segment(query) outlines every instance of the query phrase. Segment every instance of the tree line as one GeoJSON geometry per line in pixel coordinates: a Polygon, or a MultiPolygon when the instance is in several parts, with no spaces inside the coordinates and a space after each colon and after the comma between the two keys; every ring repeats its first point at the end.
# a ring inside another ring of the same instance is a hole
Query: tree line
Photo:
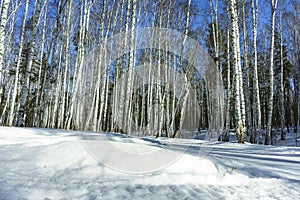
{"type": "Polygon", "coordinates": [[[236,129],[239,142],[249,141],[253,143],[273,144],[276,135],[273,130],[280,130],[280,139],[285,140],[287,131],[298,131],[300,124],[300,33],[300,2],[284,0],[209,0],[205,1],[179,0],[1,0],[0,45],[0,124],[11,126],[45,127],[76,130],[112,131],[130,134],[178,137],[193,131],[206,130],[217,133],[219,139],[227,140],[231,129],[236,129]],[[166,39],[170,32],[142,32],[148,27],[177,31],[179,40],[166,39]],[[196,42],[210,57],[205,59],[197,54],[191,41],[196,42]],[[187,59],[184,55],[191,55],[195,60],[187,59]],[[117,49],[123,49],[122,53],[117,55],[117,49]],[[147,44],[145,48],[138,48],[143,44],[147,44]],[[203,70],[199,74],[199,64],[203,70]],[[122,37],[116,39],[119,33],[122,37]]]}

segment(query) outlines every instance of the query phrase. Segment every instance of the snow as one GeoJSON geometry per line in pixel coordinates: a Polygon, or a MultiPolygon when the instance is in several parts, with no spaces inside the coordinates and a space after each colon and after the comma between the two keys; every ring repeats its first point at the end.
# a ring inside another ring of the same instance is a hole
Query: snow
{"type": "Polygon", "coordinates": [[[0,199],[104,199],[300,199],[300,148],[288,146],[265,146],[261,145],[213,142],[199,140],[179,139],[172,139],[138,138],[112,133],[102,133],[82,132],[48,129],[0,127],[0,199]],[[140,171],[131,171],[127,169],[140,169],[140,171]]]}

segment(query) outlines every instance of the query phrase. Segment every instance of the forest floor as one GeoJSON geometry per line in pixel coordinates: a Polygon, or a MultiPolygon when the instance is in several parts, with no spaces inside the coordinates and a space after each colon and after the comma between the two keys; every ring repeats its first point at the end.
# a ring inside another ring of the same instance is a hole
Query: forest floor
{"type": "Polygon", "coordinates": [[[69,131],[49,129],[0,127],[0,199],[10,200],[17,199],[133,199],[300,199],[300,147],[292,147],[290,143],[286,145],[276,146],[214,142],[186,139],[172,139],[138,138],[112,133],[98,133],[69,131]],[[145,155],[156,155],[156,161],[152,162],[135,163],[139,160],[130,160],[134,154],[145,155]],[[166,150],[177,157],[164,164],[166,154],[161,150],[166,150]],[[127,152],[128,156],[121,156],[120,152],[127,152]],[[149,171],[135,171],[135,167],[149,171]],[[98,145],[99,148],[90,148],[98,145]]]}

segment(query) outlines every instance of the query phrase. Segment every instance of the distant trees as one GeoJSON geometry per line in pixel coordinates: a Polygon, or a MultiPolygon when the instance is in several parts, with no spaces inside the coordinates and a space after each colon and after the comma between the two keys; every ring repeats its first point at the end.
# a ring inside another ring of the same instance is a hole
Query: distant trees
{"type": "Polygon", "coordinates": [[[231,129],[235,129],[238,134],[238,141],[257,143],[271,144],[276,134],[271,130],[280,129],[280,139],[285,140],[285,131],[293,127],[296,132],[300,125],[300,115],[299,26],[299,2],[292,3],[293,9],[285,9],[287,2],[275,0],[270,0],[266,3],[257,0],[229,1],[211,0],[201,3],[191,0],[166,1],[158,0],[151,1],[145,0],[82,0],[78,1],[70,0],[22,0],[14,1],[2,0],[1,4],[0,33],[0,125],[31,126],[99,131],[113,131],[131,134],[146,134],[160,137],[164,135],[178,137],[185,128],[187,123],[192,124],[193,130],[208,129],[214,124],[222,124],[220,130],[209,130],[218,132],[220,139],[227,140],[231,129]],[[210,55],[218,70],[205,74],[211,77],[216,76],[215,82],[210,82],[199,72],[200,64],[186,59],[183,54],[195,55],[187,38],[194,38],[210,55]],[[146,27],[165,28],[178,31],[184,36],[179,44],[164,44],[169,35],[156,35],[144,36],[137,30],[146,30],[146,27]],[[124,32],[128,33],[118,44],[109,42],[111,37],[124,32]],[[212,88],[216,88],[216,82],[222,85],[226,92],[214,97],[212,88]],[[214,104],[225,105],[226,111],[219,121],[216,118],[218,108],[214,104]],[[123,53],[115,59],[116,49],[122,49],[123,53]],[[152,43],[149,47],[140,49],[137,46],[152,43]],[[149,36],[158,41],[142,41],[149,36]]]}

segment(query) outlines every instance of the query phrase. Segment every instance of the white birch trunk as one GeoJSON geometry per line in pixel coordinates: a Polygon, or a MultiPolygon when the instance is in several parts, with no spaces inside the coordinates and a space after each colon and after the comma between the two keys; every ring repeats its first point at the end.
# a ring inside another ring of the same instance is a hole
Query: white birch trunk
{"type": "Polygon", "coordinates": [[[283,74],[284,74],[283,49],[283,38],[282,21],[282,8],[280,11],[280,23],[279,21],[280,28],[279,26],[280,34],[280,95],[281,119],[281,140],[285,140],[286,139],[285,126],[285,116],[284,99],[284,78],[283,74]]]}
{"type": "Polygon", "coordinates": [[[237,17],[235,28],[236,26],[236,32],[237,38],[236,36],[237,48],[237,53],[238,57],[237,58],[238,70],[238,74],[239,88],[240,86],[239,93],[240,101],[241,117],[242,127],[240,127],[241,133],[241,143],[243,143],[245,138],[245,134],[247,129],[246,124],[246,116],[245,101],[244,90],[243,81],[243,77],[241,63],[240,43],[239,30],[239,28],[238,19],[237,17]]]}
{"type": "MultiPolygon", "coordinates": [[[[165,67],[166,65],[165,74],[165,85],[166,103],[166,120],[165,122],[167,137],[169,137],[173,130],[171,127],[170,121],[170,86],[169,82],[171,79],[171,56],[168,51],[170,51],[169,46],[170,48],[170,44],[169,43],[166,50],[165,59],[165,67]]],[[[171,12],[172,1],[169,1],[169,3],[167,15],[167,28],[170,28],[170,24],[171,12]]]]}
{"type": "MultiPolygon", "coordinates": [[[[98,130],[101,131],[102,131],[103,125],[104,116],[105,104],[107,98],[106,93],[108,85],[107,78],[108,80],[108,67],[106,64],[104,67],[103,77],[101,76],[102,77],[101,81],[100,81],[103,85],[101,89],[100,100],[100,109],[98,123],[98,130]]],[[[104,56],[103,60],[106,60],[106,51],[104,50],[105,51],[101,53],[105,55],[104,56]]]]}
{"type": "Polygon", "coordinates": [[[268,112],[267,127],[267,131],[265,140],[265,144],[268,145],[273,144],[272,131],[272,121],[273,107],[274,87],[274,49],[275,29],[275,19],[277,6],[278,0],[272,0],[271,5],[271,13],[272,11],[271,20],[271,34],[270,59],[270,65],[269,69],[270,77],[270,96],[268,104],[268,112]]]}
{"type": "MultiPolygon", "coordinates": [[[[244,69],[246,72],[246,76],[245,97],[245,104],[246,102],[245,110],[247,114],[247,116],[245,114],[245,117],[247,117],[247,125],[248,128],[252,127],[251,122],[252,121],[251,116],[250,100],[249,89],[249,85],[250,71],[248,57],[248,39],[246,22],[245,3],[246,3],[245,1],[243,2],[242,11],[243,30],[244,42],[244,69]]],[[[248,130],[244,129],[242,138],[242,142],[243,144],[246,140],[247,133],[245,132],[248,130]]],[[[250,129],[251,133],[250,132],[252,138],[253,137],[252,133],[253,133],[250,129]]],[[[245,124],[246,126],[246,121],[245,124]]]]}
{"type": "MultiPolygon", "coordinates": [[[[241,130],[240,127],[243,128],[242,116],[241,109],[241,95],[240,68],[240,63],[239,38],[238,23],[238,19],[236,11],[236,0],[231,0],[230,2],[230,6],[231,26],[232,48],[233,48],[233,63],[235,78],[235,119],[237,127],[237,130],[241,130]]],[[[241,142],[241,138],[242,134],[241,132],[237,131],[239,142],[241,142]]]]}
{"type": "Polygon", "coordinates": [[[218,0],[216,0],[214,12],[215,12],[215,18],[214,20],[213,13],[213,5],[212,0],[210,0],[210,14],[212,26],[213,38],[214,46],[215,58],[216,66],[219,67],[219,59],[218,61],[219,53],[219,43],[218,22],[218,0]]]}
{"type": "MultiPolygon", "coordinates": [[[[179,137],[180,132],[182,131],[183,125],[184,120],[186,112],[187,104],[188,97],[190,92],[189,90],[190,90],[188,82],[187,74],[185,74],[189,72],[187,72],[184,74],[183,75],[185,87],[185,91],[182,92],[184,93],[183,96],[182,105],[180,115],[179,130],[179,132],[175,132],[173,135],[174,139],[176,137],[179,137]]],[[[191,0],[188,0],[188,4],[187,9],[185,26],[184,33],[184,38],[182,44],[182,49],[181,49],[182,51],[184,47],[188,36],[189,22],[190,18],[190,14],[191,0]]],[[[180,58],[181,60],[181,64],[182,62],[182,58],[180,58]]],[[[183,55],[182,52],[181,55],[183,55]]]]}
{"type": "Polygon", "coordinates": [[[152,107],[153,101],[152,103],[153,97],[152,93],[153,91],[153,77],[152,72],[153,74],[152,63],[152,48],[150,48],[150,60],[149,64],[148,79],[148,97],[147,103],[148,102],[147,108],[148,106],[147,119],[147,134],[150,135],[154,133],[152,131],[153,129],[152,122],[153,124],[152,117],[153,119],[152,112],[152,107]]]}
{"type": "MultiPolygon", "coordinates": [[[[106,77],[105,82],[106,80],[105,86],[106,84],[105,93],[105,99],[103,116],[103,120],[105,127],[105,131],[109,130],[111,128],[111,124],[108,123],[112,121],[112,120],[108,114],[109,105],[109,97],[110,79],[110,75],[109,77],[110,71],[110,65],[107,66],[106,75],[107,73],[106,77]]],[[[110,22],[112,21],[110,20],[106,23],[108,24],[107,27],[108,30],[112,30],[112,34],[114,33],[114,29],[116,26],[117,22],[117,18],[119,11],[119,7],[118,5],[114,19],[114,23],[110,22]]],[[[109,19],[111,19],[113,16],[113,11],[112,9],[109,13],[109,19]]],[[[107,40],[109,35],[107,34],[105,34],[105,40],[107,40]]],[[[114,49],[113,44],[111,44],[110,49],[114,49]]],[[[114,5],[115,4],[115,0],[114,0],[112,4],[114,5]]],[[[111,53],[110,55],[109,60],[111,60],[111,53]]],[[[111,106],[113,106],[113,101],[112,104],[111,106]]],[[[111,95],[113,95],[112,93],[111,95]]]]}
{"type": "Polygon", "coordinates": [[[85,21],[87,17],[87,13],[86,8],[87,2],[82,2],[81,5],[80,29],[79,31],[78,52],[75,64],[74,80],[73,85],[72,94],[68,116],[66,127],[66,128],[70,130],[72,121],[74,122],[74,129],[78,129],[79,126],[78,115],[75,113],[79,111],[74,109],[77,105],[78,95],[80,88],[80,84],[82,80],[82,73],[84,53],[84,45],[85,31],[86,25],[85,21]]]}
{"type": "Polygon", "coordinates": [[[172,106],[171,111],[171,115],[172,119],[171,124],[171,129],[173,133],[173,135],[175,134],[177,130],[176,130],[177,128],[175,123],[176,109],[176,105],[175,107],[176,101],[176,95],[175,97],[176,91],[176,83],[175,85],[176,77],[176,54],[173,55],[173,60],[174,64],[172,74],[173,78],[172,78],[174,83],[173,84],[172,90],[173,90],[172,106]]]}
{"type": "MultiPolygon", "coordinates": [[[[127,94],[130,90],[128,82],[126,84],[126,77],[128,80],[129,79],[129,68],[127,73],[125,72],[126,75],[122,79],[120,96],[119,113],[119,118],[118,123],[120,127],[118,128],[124,133],[128,133],[127,128],[127,124],[129,105],[129,100],[127,94]]],[[[125,25],[125,31],[127,35],[125,36],[124,41],[125,46],[128,46],[130,42],[129,43],[130,38],[128,38],[129,32],[130,16],[131,0],[128,0],[127,3],[125,25]]],[[[124,55],[123,59],[125,59],[125,63],[127,63],[128,58],[127,55],[124,55]]],[[[124,72],[125,71],[127,70],[125,66],[124,72]]],[[[130,65],[130,64],[131,63],[127,64],[130,65]]]]}
{"type": "MultiPolygon", "coordinates": [[[[135,31],[137,22],[136,16],[137,14],[137,0],[132,0],[132,14],[130,39],[130,43],[129,62],[129,83],[130,95],[129,97],[131,98],[133,91],[134,85],[135,75],[133,72],[133,68],[135,67],[136,55],[135,57],[136,51],[135,39],[136,33],[135,31]]],[[[127,126],[129,129],[129,134],[132,134],[132,121],[133,117],[132,115],[134,114],[132,110],[133,105],[132,107],[133,101],[131,100],[130,99],[128,108],[129,110],[128,114],[129,113],[127,122],[127,126]]]]}
{"type": "Polygon", "coordinates": [[[81,38],[82,40],[82,47],[81,51],[82,55],[81,61],[80,74],[81,79],[79,82],[77,95],[76,104],[76,114],[74,119],[75,123],[75,124],[79,130],[83,130],[84,126],[85,116],[86,118],[85,108],[87,95],[85,94],[86,84],[87,80],[86,73],[87,72],[84,67],[85,49],[85,45],[89,43],[87,35],[89,32],[89,24],[90,10],[92,3],[93,2],[88,0],[84,2],[84,7],[83,30],[81,38]]]}
{"type": "Polygon", "coordinates": [[[5,123],[2,122],[6,121],[3,119],[5,119],[8,106],[9,106],[11,95],[13,89],[12,84],[13,80],[12,80],[7,84],[10,85],[8,94],[7,99],[5,103],[4,107],[2,111],[2,113],[0,117],[0,123],[1,125],[5,123]]]}
{"type": "Polygon", "coordinates": [[[227,141],[229,140],[230,128],[230,105],[232,97],[231,86],[231,74],[230,52],[230,33],[228,28],[227,31],[227,106],[226,123],[226,130],[225,141],[227,141]]]}
{"type": "MultiPolygon", "coordinates": [[[[10,15],[7,19],[11,18],[10,21],[8,29],[6,32],[6,37],[5,35],[6,43],[5,47],[3,51],[4,52],[3,59],[8,61],[6,61],[6,62],[1,68],[5,66],[5,70],[9,70],[12,68],[13,64],[14,61],[11,59],[11,55],[14,54],[14,48],[12,48],[14,43],[13,37],[15,34],[15,24],[17,15],[16,14],[21,4],[20,2],[16,1],[15,1],[11,3],[11,8],[10,15]]],[[[8,90],[8,94],[6,100],[4,108],[2,110],[2,114],[0,120],[0,125],[7,125],[10,119],[9,120],[9,115],[6,114],[12,109],[10,109],[12,94],[14,82],[15,78],[5,78],[5,76],[3,76],[3,85],[0,90],[7,88],[9,88],[8,90]]],[[[1,4],[0,8],[1,10],[2,6],[1,4]]],[[[6,77],[10,77],[8,76],[6,75],[6,77]]],[[[2,95],[5,96],[5,94],[2,95]]]]}
{"type": "Polygon", "coordinates": [[[50,126],[52,128],[58,128],[57,126],[56,119],[57,121],[57,116],[59,105],[58,106],[59,102],[60,94],[62,83],[61,79],[62,75],[62,70],[61,66],[62,58],[62,51],[63,45],[61,45],[59,52],[60,52],[59,59],[59,63],[57,71],[57,76],[55,92],[55,96],[53,108],[51,113],[51,117],[50,126]]]}
{"type": "MultiPolygon", "coordinates": [[[[104,96],[100,96],[100,91],[101,87],[100,82],[102,83],[101,78],[103,70],[102,69],[101,62],[104,57],[102,57],[103,52],[99,52],[98,63],[98,74],[96,80],[96,86],[94,91],[95,99],[96,97],[95,104],[92,108],[95,107],[94,112],[93,118],[92,129],[93,131],[97,131],[98,129],[98,118],[99,106],[99,102],[103,97],[104,96]]],[[[106,11],[106,5],[107,1],[105,0],[103,2],[102,12],[100,25],[102,32],[101,31],[100,45],[103,43],[105,35],[104,24],[105,17],[106,11]]],[[[100,114],[99,119],[101,115],[101,111],[100,114]]]]}
{"type": "MultiPolygon", "coordinates": [[[[102,131],[103,115],[104,117],[103,113],[105,109],[105,99],[106,95],[105,94],[106,89],[105,91],[106,80],[104,80],[106,76],[107,69],[106,65],[102,66],[102,61],[106,59],[106,51],[104,50],[103,52],[99,52],[98,63],[97,67],[96,68],[96,72],[99,74],[96,76],[95,83],[95,89],[93,93],[93,102],[91,107],[92,109],[90,113],[94,117],[91,117],[92,121],[92,127],[93,131],[98,130],[102,131]],[[98,118],[99,108],[99,100],[100,102],[100,113],[98,118]]],[[[110,29],[104,27],[105,20],[105,16],[107,17],[106,18],[110,19],[111,15],[107,14],[106,11],[106,6],[107,2],[108,1],[104,0],[102,6],[102,11],[100,25],[101,29],[100,40],[100,45],[104,44],[105,39],[106,41],[107,35],[107,29],[110,29]]],[[[111,26],[109,21],[107,21],[108,26],[111,26]]],[[[88,120],[89,121],[90,121],[90,117],[89,115],[88,120]]]]}
{"type": "Polygon", "coordinates": [[[20,106],[18,115],[17,124],[19,127],[25,126],[25,107],[27,102],[27,98],[30,85],[30,79],[31,69],[33,64],[34,54],[35,45],[36,41],[36,37],[38,30],[38,22],[40,17],[41,5],[41,0],[37,0],[35,6],[34,11],[33,22],[32,39],[30,43],[30,47],[28,59],[27,63],[26,70],[23,87],[22,90],[20,106]]]}
{"type": "MultiPolygon", "coordinates": [[[[258,14],[258,0],[252,0],[252,18],[253,38],[253,61],[254,67],[253,65],[254,71],[253,75],[254,87],[254,96],[253,107],[256,114],[256,120],[257,120],[256,124],[257,126],[255,132],[256,130],[258,134],[259,144],[262,144],[261,124],[261,111],[260,94],[258,78],[257,53],[257,34],[258,14]]],[[[256,134],[254,137],[254,143],[256,139],[256,134]]]]}
{"type": "Polygon", "coordinates": [[[65,110],[69,107],[65,104],[67,103],[66,95],[68,92],[67,88],[68,86],[68,80],[67,82],[69,70],[70,64],[70,25],[72,9],[73,9],[72,5],[73,5],[72,0],[70,0],[69,3],[68,8],[66,12],[67,12],[66,26],[64,30],[65,32],[65,65],[63,81],[62,96],[63,97],[62,100],[61,115],[59,121],[59,128],[63,128],[63,127],[65,123],[65,110]]]}
{"type": "Polygon", "coordinates": [[[39,94],[41,93],[40,88],[42,73],[43,62],[44,56],[45,37],[45,36],[47,25],[47,4],[46,6],[47,1],[44,1],[44,19],[42,35],[41,44],[42,45],[41,48],[39,58],[39,71],[37,87],[36,102],[35,101],[36,108],[35,106],[34,122],[33,126],[38,126],[39,128],[40,122],[40,118],[41,120],[40,113],[40,109],[41,105],[40,98],[41,95],[39,94]]]}
{"type": "MultiPolygon", "coordinates": [[[[115,84],[114,88],[113,103],[113,117],[111,130],[118,131],[117,129],[120,129],[120,127],[118,127],[120,120],[122,120],[122,115],[121,117],[122,112],[120,106],[121,102],[123,101],[120,99],[124,97],[121,96],[122,88],[120,88],[119,80],[121,77],[120,73],[121,69],[120,68],[116,68],[115,71],[114,84],[115,84]]],[[[123,23],[124,15],[121,13],[124,13],[123,8],[124,10],[125,0],[122,0],[121,9],[120,8],[119,10],[120,6],[118,6],[114,21],[114,26],[112,27],[116,27],[117,23],[118,22],[122,25],[123,23]],[[119,21],[117,21],[117,17],[118,17],[121,16],[119,21]]]]}
{"type": "MultiPolygon", "coordinates": [[[[131,134],[131,105],[132,89],[133,77],[134,57],[135,56],[134,53],[135,48],[134,44],[135,34],[136,12],[136,0],[132,0],[132,19],[131,23],[130,36],[129,43],[130,47],[128,69],[127,74],[128,72],[127,87],[126,91],[125,110],[125,119],[124,121],[125,125],[125,129],[128,134],[131,134]]],[[[128,23],[129,23],[129,21],[125,22],[128,23]]],[[[128,17],[127,20],[129,19],[128,17]]]]}
{"type": "MultiPolygon", "coordinates": [[[[159,32],[158,39],[158,58],[157,63],[158,61],[157,72],[157,81],[156,81],[158,88],[157,86],[156,95],[156,101],[157,105],[155,107],[155,113],[157,121],[155,122],[156,128],[156,138],[161,137],[163,121],[164,117],[163,118],[164,112],[164,104],[161,96],[162,96],[161,86],[162,84],[161,67],[161,54],[162,56],[161,47],[161,35],[159,32]]],[[[159,22],[158,27],[160,28],[162,27],[163,11],[162,9],[159,9],[159,14],[158,19],[159,17],[159,22]]],[[[163,7],[163,1],[160,1],[160,7],[163,7]]]]}
{"type": "MultiPolygon", "coordinates": [[[[102,67],[99,63],[101,63],[101,61],[98,61],[98,73],[96,80],[95,91],[94,89],[95,103],[94,101],[95,105],[91,107],[93,108],[95,106],[94,110],[93,119],[92,127],[92,131],[97,131],[97,122],[98,116],[99,102],[98,104],[100,97],[100,82],[102,69],[100,68],[102,67]]],[[[99,57],[98,59],[100,59],[99,57]]]]}
{"type": "Polygon", "coordinates": [[[2,94],[3,74],[2,70],[3,66],[4,50],[4,49],[5,31],[7,19],[8,10],[10,2],[10,0],[3,0],[1,9],[2,13],[1,14],[1,18],[0,23],[1,21],[0,28],[0,103],[2,102],[1,98],[2,94]]]}
{"type": "MultiPolygon", "coordinates": [[[[101,83],[103,83],[102,90],[101,88],[100,103],[100,113],[98,122],[99,126],[99,130],[102,131],[103,127],[103,124],[105,124],[107,112],[108,95],[109,85],[109,75],[110,67],[109,65],[105,65],[104,67],[103,76],[101,83]]],[[[111,21],[107,21],[107,30],[110,30],[111,25],[111,21]]],[[[108,34],[103,32],[104,41],[106,41],[108,37],[108,34]]],[[[107,58],[107,53],[104,49],[104,52],[101,53],[105,55],[104,56],[103,60],[106,60],[107,58]]],[[[104,7],[105,8],[102,10],[106,12],[106,8],[104,7]]],[[[105,13],[103,13],[103,19],[104,21],[104,17],[105,13]]],[[[105,6],[106,2],[104,2],[104,4],[105,6]]]]}
{"type": "Polygon", "coordinates": [[[26,19],[27,17],[29,0],[27,0],[25,4],[25,8],[23,20],[21,32],[20,45],[17,61],[16,68],[16,72],[14,84],[13,91],[12,95],[11,104],[9,115],[9,120],[8,125],[11,126],[13,125],[14,119],[15,107],[16,99],[18,91],[19,76],[20,70],[20,66],[22,58],[21,56],[23,48],[24,43],[25,29],[26,19]]]}
{"type": "MultiPolygon", "coordinates": [[[[213,4],[212,0],[210,0],[210,11],[212,27],[213,36],[214,48],[215,55],[214,58],[218,71],[219,70],[218,74],[219,72],[221,75],[222,71],[221,66],[219,64],[219,32],[218,15],[218,0],[216,0],[215,5],[213,10],[213,4]],[[215,17],[213,17],[214,15],[215,13],[215,17]],[[214,9],[214,14],[213,12],[214,9]]],[[[220,133],[218,130],[218,137],[220,140],[220,133]]]]}

